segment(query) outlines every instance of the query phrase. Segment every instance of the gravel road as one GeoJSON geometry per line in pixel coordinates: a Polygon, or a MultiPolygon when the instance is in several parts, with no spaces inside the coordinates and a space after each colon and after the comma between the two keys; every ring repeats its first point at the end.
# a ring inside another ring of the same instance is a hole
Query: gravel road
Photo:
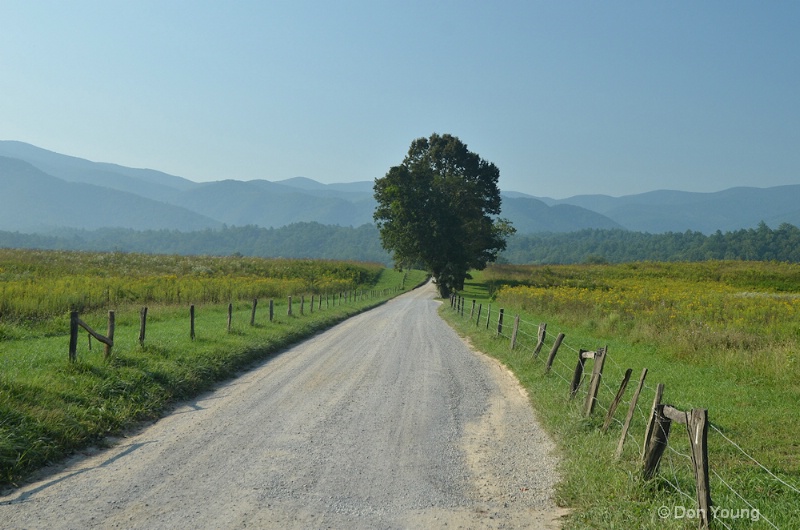
{"type": "Polygon", "coordinates": [[[560,512],[551,500],[557,462],[552,443],[537,424],[528,400],[515,378],[497,362],[471,350],[436,314],[435,289],[429,284],[290,348],[214,391],[178,407],[174,412],[135,434],[116,440],[112,448],[85,452],[43,475],[41,480],[0,496],[0,526],[4,528],[169,528],[558,528],[560,512]]]}

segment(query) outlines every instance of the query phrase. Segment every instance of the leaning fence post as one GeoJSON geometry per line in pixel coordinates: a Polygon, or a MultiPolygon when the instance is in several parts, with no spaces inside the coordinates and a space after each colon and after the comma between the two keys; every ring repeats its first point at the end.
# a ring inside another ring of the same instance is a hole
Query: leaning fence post
{"type": "Polygon", "coordinates": [[[605,433],[608,429],[613,418],[615,412],[623,396],[632,373],[632,369],[628,368],[625,373],[622,381],[615,397],[611,405],[608,410],[602,430],[605,433]]]}
{"type": "Polygon", "coordinates": [[[78,322],[78,312],[73,310],[70,314],[70,331],[69,354],[69,358],[70,362],[75,362],[77,353],[78,331],[79,327],[78,322]]]}
{"type": "Polygon", "coordinates": [[[274,317],[274,300],[270,298],[269,305],[269,321],[272,322],[274,317]]]}
{"type": "Polygon", "coordinates": [[[487,313],[486,326],[486,330],[489,330],[491,318],[491,304],[487,304],[487,313]]]}
{"type": "Polygon", "coordinates": [[[519,327],[520,319],[519,315],[516,315],[514,321],[510,344],[510,349],[513,351],[516,345],[518,331],[519,327]]]}
{"type": "Polygon", "coordinates": [[[546,337],[546,329],[547,323],[540,323],[538,330],[538,339],[537,344],[533,353],[533,357],[537,358],[544,344],[546,337]]]}
{"type": "Polygon", "coordinates": [[[476,328],[480,323],[480,321],[482,309],[482,304],[483,303],[479,304],[478,309],[476,321],[476,328]]]}
{"type": "Polygon", "coordinates": [[[589,353],[593,354],[593,352],[588,352],[587,350],[579,349],[578,360],[573,376],[570,386],[570,399],[574,398],[580,385],[584,370],[585,363],[587,358],[589,358],[585,355],[589,353]]]}
{"type": "Polygon", "coordinates": [[[545,373],[549,373],[551,369],[553,363],[558,350],[565,336],[564,333],[559,333],[549,354],[547,360],[545,369],[545,373]]]}
{"type": "Polygon", "coordinates": [[[231,330],[232,320],[232,314],[233,308],[232,303],[229,303],[228,309],[227,312],[227,331],[229,334],[231,330]]]}
{"type": "Polygon", "coordinates": [[[624,445],[637,404],[639,396],[643,387],[648,370],[645,367],[642,371],[639,382],[630,403],[629,408],[622,430],[620,438],[615,454],[615,458],[619,459],[622,454],[624,445]]]}
{"type": "Polygon", "coordinates": [[[608,346],[598,349],[594,356],[594,360],[592,374],[588,391],[584,407],[584,415],[588,417],[592,413],[597,400],[604,364],[607,353],[607,347],[608,346]]]}
{"type": "Polygon", "coordinates": [[[146,332],[146,324],[148,308],[145,305],[140,311],[140,326],[139,339],[140,347],[144,347],[145,338],[146,332]]]}
{"type": "Polygon", "coordinates": [[[645,459],[647,451],[653,431],[656,416],[655,411],[660,404],[663,396],[664,387],[664,383],[659,383],[656,388],[656,390],[648,424],[645,433],[644,442],[642,448],[642,459],[645,459]]]}
{"type": "Polygon", "coordinates": [[[667,446],[671,423],[671,419],[664,415],[664,404],[657,404],[650,422],[653,426],[650,440],[645,446],[645,450],[644,467],[643,472],[645,480],[651,480],[656,473],[658,469],[662,455],[667,446]]]}
{"type": "Polygon", "coordinates": [[[255,325],[255,321],[257,304],[258,303],[257,298],[254,298],[253,301],[251,315],[250,326],[254,326],[255,325]]]}

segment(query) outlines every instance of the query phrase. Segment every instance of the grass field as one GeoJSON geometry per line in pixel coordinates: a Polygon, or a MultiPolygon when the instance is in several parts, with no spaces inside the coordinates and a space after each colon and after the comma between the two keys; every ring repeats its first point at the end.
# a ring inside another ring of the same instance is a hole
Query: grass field
{"type": "Polygon", "coordinates": [[[535,409],[560,446],[564,459],[558,502],[573,509],[567,528],[696,528],[695,493],[686,428],[675,424],[656,479],[646,482],[642,477],[641,446],[657,383],[665,383],[664,401],[684,411],[696,407],[709,410],[709,454],[712,500],[717,511],[714,528],[796,528],[800,526],[800,425],[795,421],[800,397],[800,370],[795,359],[800,348],[800,266],[777,263],[714,262],[686,264],[647,263],[605,266],[492,267],[465,285],[465,317],[457,316],[446,303],[441,313],[480,349],[497,357],[514,371],[528,391],[535,409]],[[584,381],[575,401],[567,396],[579,349],[593,350],[609,346],[596,411],[585,418],[582,409],[588,381],[584,381]],[[643,367],[649,370],[620,461],[613,458],[626,412],[643,367]],[[632,368],[632,380],[607,433],[600,429],[626,369],[632,368]],[[558,332],[566,334],[550,374],[544,375],[544,362],[558,332]],[[539,323],[547,323],[547,340],[539,358],[532,358],[539,323]],[[518,347],[512,352],[508,344],[515,315],[521,316],[518,347]],[[496,332],[497,309],[505,309],[505,330],[500,337],[496,332]],[[484,314],[479,325],[470,315],[473,298],[484,314]],[[491,326],[486,330],[486,307],[492,306],[491,326]]]}
{"type": "Polygon", "coordinates": [[[370,264],[276,260],[225,258],[194,258],[13,251],[2,251],[0,263],[4,296],[0,332],[0,484],[13,485],[35,470],[89,444],[101,444],[106,436],[120,433],[139,422],[156,418],[178,400],[189,398],[299,340],[396,295],[402,289],[410,289],[425,278],[421,271],[398,272],[370,264]],[[82,319],[104,334],[108,309],[116,311],[116,329],[111,359],[104,362],[102,345],[95,340],[90,351],[86,333],[81,333],[76,363],[68,362],[69,328],[67,312],[74,307],[70,300],[84,300],[82,319]],[[219,293],[196,303],[195,341],[189,335],[188,293],[197,282],[200,273],[208,293],[219,293]],[[139,343],[139,307],[148,305],[147,337],[143,348],[139,343]],[[94,286],[97,295],[81,299],[81,290],[71,291],[70,287],[94,286]],[[252,299],[259,297],[254,327],[250,325],[252,299]],[[110,260],[117,262],[111,269],[84,265],[110,260]],[[124,298],[114,292],[114,284],[131,286],[124,298]],[[227,330],[228,302],[234,306],[231,330],[227,330]],[[287,315],[287,295],[294,294],[293,315],[287,315]],[[274,320],[268,321],[269,298],[274,298],[274,320]],[[343,300],[339,294],[346,291],[363,293],[343,300]],[[24,295],[17,299],[8,296],[9,291],[18,292],[24,287],[24,295]],[[175,274],[176,267],[191,266],[188,273],[175,274]],[[301,316],[299,300],[303,294],[306,302],[301,316]],[[110,289],[110,299],[103,305],[105,289],[110,289]],[[313,293],[317,302],[312,313],[310,302],[313,293]],[[49,291],[57,293],[54,300],[46,300],[49,291]]]}

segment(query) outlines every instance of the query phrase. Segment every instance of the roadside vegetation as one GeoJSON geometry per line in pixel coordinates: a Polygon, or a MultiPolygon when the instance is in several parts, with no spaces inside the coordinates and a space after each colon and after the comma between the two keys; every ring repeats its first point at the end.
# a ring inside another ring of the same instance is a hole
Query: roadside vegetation
{"type": "Polygon", "coordinates": [[[0,485],[14,485],[38,468],[92,444],[102,444],[108,435],[119,435],[139,422],[156,419],[178,400],[188,399],[301,339],[337,323],[420,283],[426,275],[419,271],[398,272],[377,264],[334,261],[170,256],[6,250],[0,249],[0,485]],[[102,345],[94,341],[94,348],[82,332],[76,363],[68,361],[70,310],[79,310],[82,319],[98,330],[104,330],[109,309],[116,312],[116,328],[112,357],[104,362],[102,345]],[[140,307],[149,307],[145,343],[139,344],[140,307]],[[189,304],[196,305],[195,340],[189,336],[189,304]],[[255,323],[250,326],[253,299],[258,299],[255,323]],[[233,306],[231,332],[227,328],[228,304],[233,306]],[[293,313],[288,316],[287,297],[294,296],[293,313]],[[269,300],[274,299],[274,319],[269,321],[269,300]],[[299,300],[305,295],[303,315],[299,300]],[[316,302],[312,312],[310,305],[312,294],[316,302]]]}
{"type": "Polygon", "coordinates": [[[492,266],[468,281],[462,294],[468,302],[464,317],[459,316],[445,303],[441,313],[479,349],[500,359],[515,373],[529,393],[534,408],[561,448],[564,460],[557,502],[572,509],[566,528],[696,528],[695,492],[685,428],[675,424],[656,479],[645,481],[642,477],[641,446],[657,383],[665,383],[663,402],[684,410],[707,408],[709,416],[709,458],[712,500],[720,514],[712,528],[793,528],[800,525],[800,425],[795,418],[800,396],[800,264],[714,261],[697,263],[632,263],[613,265],[492,266]],[[593,350],[609,346],[596,412],[588,418],[582,414],[583,399],[568,400],[569,385],[579,349],[593,350]],[[643,367],[649,370],[621,459],[614,458],[627,408],[643,367]],[[631,383],[607,433],[600,428],[626,368],[633,370],[631,383]],[[489,329],[469,318],[472,299],[484,308],[491,303],[495,316],[489,329]],[[566,334],[550,374],[544,374],[544,362],[558,332],[566,334]],[[515,314],[529,327],[520,334],[520,346],[511,352],[508,337],[515,314]],[[531,353],[538,323],[547,323],[546,347],[536,360],[531,353]],[[496,316],[498,308],[505,308],[506,336],[496,336],[496,316]]]}

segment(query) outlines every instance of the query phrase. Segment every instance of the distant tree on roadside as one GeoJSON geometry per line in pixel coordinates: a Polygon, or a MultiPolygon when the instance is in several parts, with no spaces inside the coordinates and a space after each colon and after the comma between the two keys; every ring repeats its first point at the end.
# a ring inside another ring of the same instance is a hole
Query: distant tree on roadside
{"type": "Polygon", "coordinates": [[[441,296],[447,297],[453,289],[462,289],[470,269],[484,269],[506,246],[506,238],[515,232],[509,222],[498,218],[501,208],[501,197],[497,184],[499,176],[498,168],[467,149],[467,145],[454,136],[434,134],[427,138],[420,138],[413,141],[405,158],[400,165],[392,167],[385,176],[375,180],[374,193],[377,204],[374,216],[383,246],[392,253],[396,265],[401,267],[413,263],[423,264],[436,281],[441,296]]]}

